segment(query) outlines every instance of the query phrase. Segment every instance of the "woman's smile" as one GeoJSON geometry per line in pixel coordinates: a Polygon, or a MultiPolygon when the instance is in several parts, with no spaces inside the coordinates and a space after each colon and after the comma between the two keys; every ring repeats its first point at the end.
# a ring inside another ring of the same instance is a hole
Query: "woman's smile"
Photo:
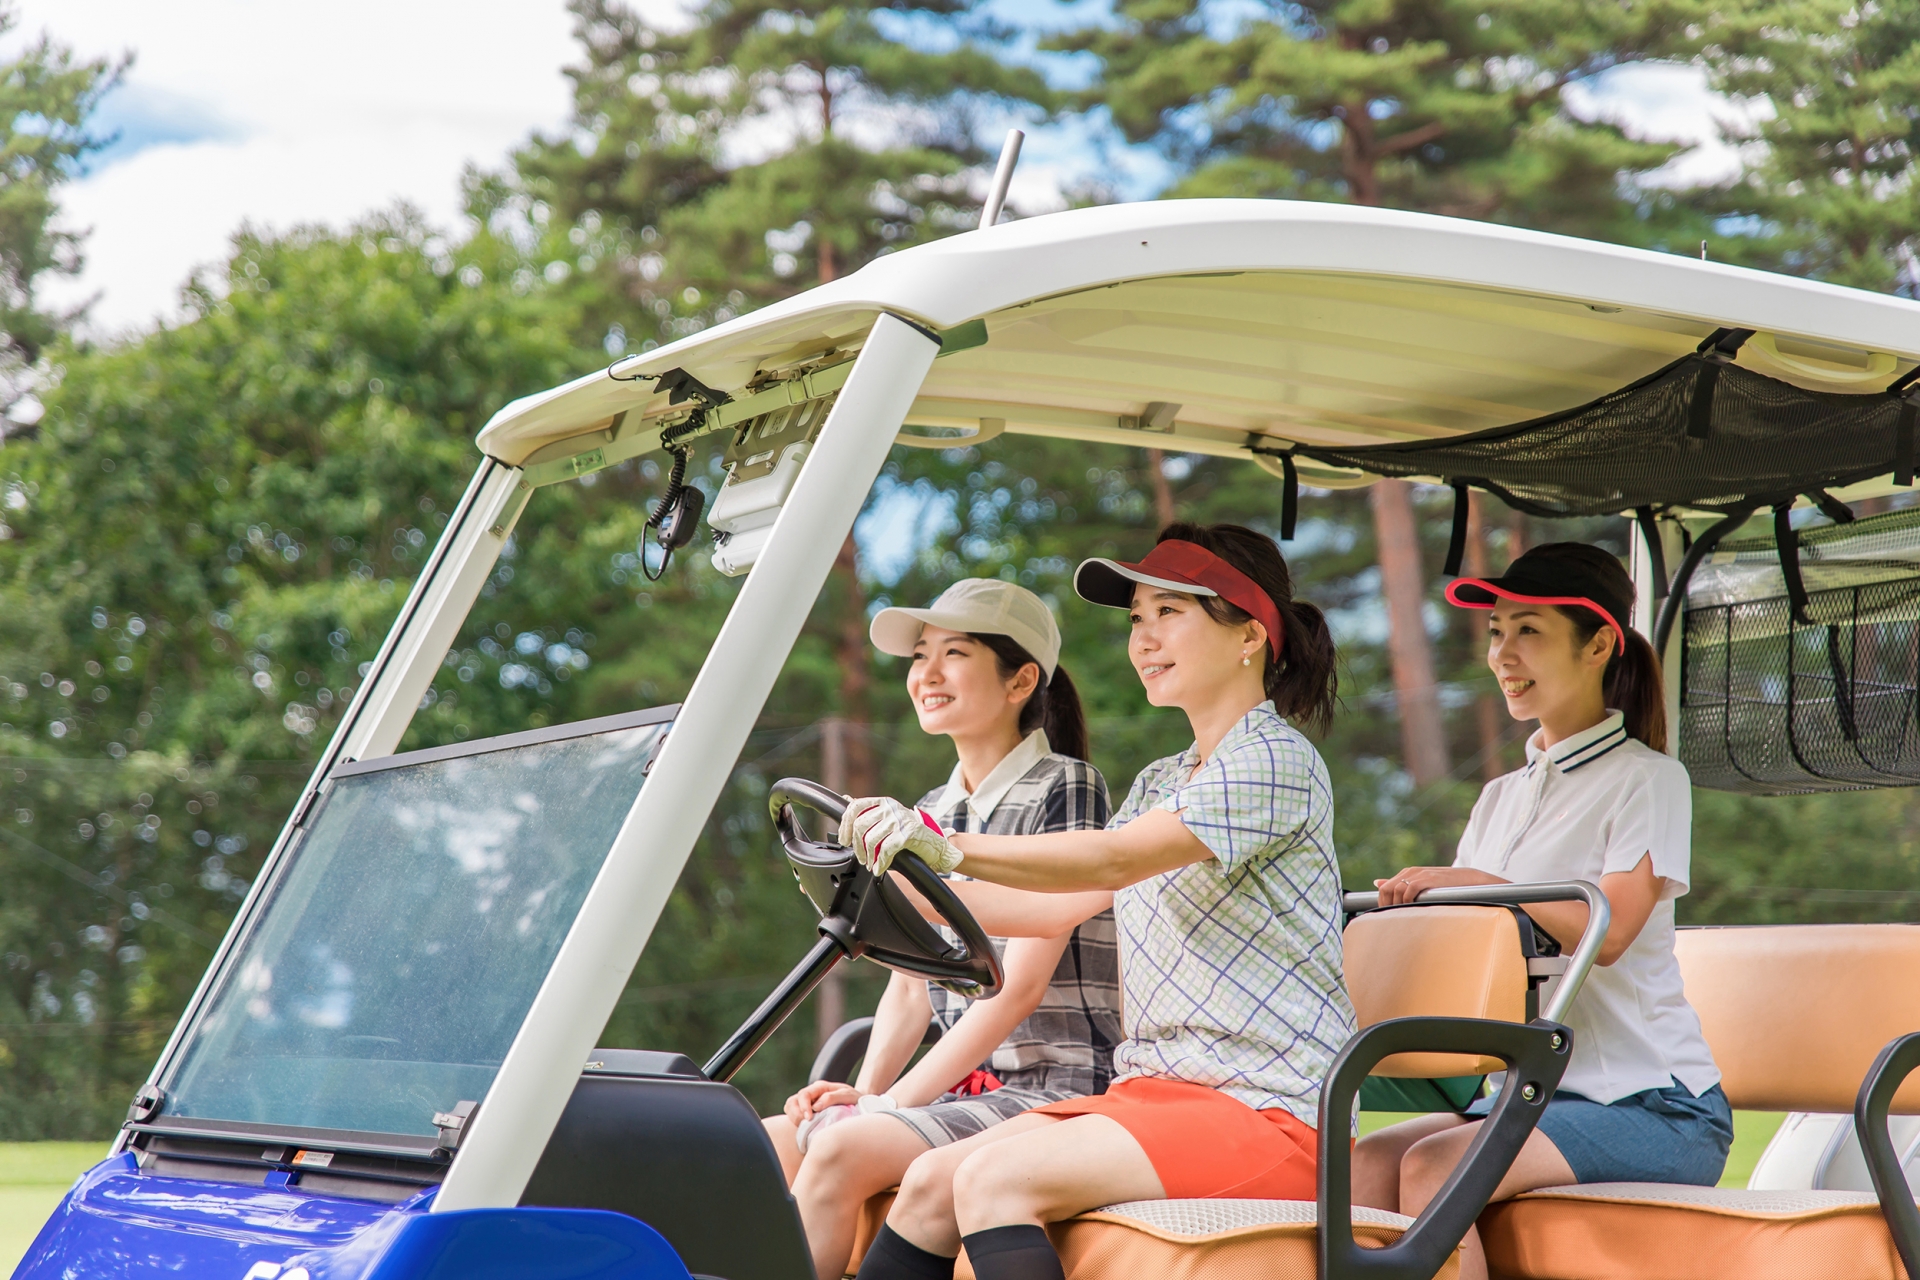
{"type": "Polygon", "coordinates": [[[932,711],[953,703],[956,699],[952,695],[944,694],[926,694],[920,700],[921,710],[932,711]]]}
{"type": "Polygon", "coordinates": [[[1152,679],[1171,669],[1175,665],[1171,663],[1156,663],[1146,665],[1141,668],[1141,675],[1143,679],[1152,679]]]}
{"type": "Polygon", "coordinates": [[[1535,682],[1532,678],[1510,677],[1502,677],[1499,682],[1506,697],[1511,698],[1518,698],[1533,688],[1535,682]]]}

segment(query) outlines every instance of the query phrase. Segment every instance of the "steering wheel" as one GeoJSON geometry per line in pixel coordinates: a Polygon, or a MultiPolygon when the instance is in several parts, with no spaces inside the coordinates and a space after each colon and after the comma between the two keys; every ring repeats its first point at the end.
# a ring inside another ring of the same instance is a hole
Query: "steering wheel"
{"type": "Polygon", "coordinates": [[[986,933],[945,881],[916,855],[902,851],[890,867],[918,892],[962,941],[953,947],[927,922],[890,877],[875,878],[844,846],[809,839],[794,810],[799,806],[811,809],[830,820],[836,831],[849,800],[816,782],[788,777],[772,785],[768,802],[777,833],[801,886],[820,914],[819,932],[838,941],[850,958],[865,958],[896,971],[933,982],[967,997],[984,998],[997,994],[1004,980],[1000,960],[986,933]]]}

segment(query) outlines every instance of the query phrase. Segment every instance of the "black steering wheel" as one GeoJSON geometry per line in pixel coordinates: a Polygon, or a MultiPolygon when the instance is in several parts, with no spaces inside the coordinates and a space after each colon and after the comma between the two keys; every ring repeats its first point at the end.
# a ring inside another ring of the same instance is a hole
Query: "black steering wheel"
{"type": "Polygon", "coordinates": [[[820,914],[819,932],[838,941],[850,958],[865,958],[902,973],[934,982],[968,998],[995,996],[1004,981],[1000,959],[986,933],[945,881],[922,860],[909,852],[899,853],[890,867],[918,892],[962,941],[952,947],[924,918],[889,877],[874,878],[844,846],[809,839],[795,813],[796,807],[810,808],[830,820],[836,830],[849,800],[814,781],[786,777],[772,786],[768,802],[775,827],[801,886],[820,914]]]}

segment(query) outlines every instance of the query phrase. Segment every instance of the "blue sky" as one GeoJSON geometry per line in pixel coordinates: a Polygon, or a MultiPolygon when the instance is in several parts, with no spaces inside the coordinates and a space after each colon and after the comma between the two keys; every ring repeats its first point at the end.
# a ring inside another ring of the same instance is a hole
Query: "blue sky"
{"type": "MultiPolygon", "coordinates": [[[[570,96],[562,68],[576,56],[563,0],[335,0],[324,9],[233,0],[21,0],[15,43],[47,31],[85,56],[136,55],[124,85],[104,103],[98,124],[118,138],[63,195],[68,225],[88,231],[86,275],[52,291],[56,303],[94,298],[93,326],[101,334],[137,328],[177,313],[179,289],[196,267],[222,259],[230,235],[244,224],[282,229],[301,222],[339,223],[403,199],[446,227],[458,222],[458,181],[466,165],[495,166],[528,133],[563,129],[570,96]]],[[[1148,198],[1167,173],[1152,154],[1103,146],[1096,126],[1078,122],[1036,131],[1028,143],[1010,202],[1027,213],[1058,205],[1060,192],[1096,176],[1123,198],[1148,198]]],[[[1624,68],[1588,92],[1588,109],[1619,115],[1651,135],[1697,138],[1709,133],[1713,103],[1692,72],[1670,68],[1624,68]]],[[[1105,0],[1044,6],[1001,0],[1011,18],[1043,11],[1051,22],[1070,26],[1105,0]]],[[[1723,148],[1684,161],[1683,177],[1723,172],[1731,161],[1723,148]]],[[[1042,56],[1054,78],[1070,81],[1081,72],[1072,59],[1042,56]]]]}

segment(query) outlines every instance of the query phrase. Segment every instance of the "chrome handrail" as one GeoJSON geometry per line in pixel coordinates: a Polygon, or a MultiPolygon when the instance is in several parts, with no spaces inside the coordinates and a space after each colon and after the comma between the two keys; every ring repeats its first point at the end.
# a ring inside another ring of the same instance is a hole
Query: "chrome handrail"
{"type": "MultiPolygon", "coordinates": [[[[1452,886],[1425,890],[1411,905],[1476,905],[1523,906],[1529,903],[1584,900],[1589,908],[1589,920],[1547,1007],[1540,1015],[1548,1021],[1564,1023],[1573,1001],[1596,962],[1610,926],[1610,901],[1596,884],[1581,880],[1555,882],[1452,886]]],[[[1356,892],[1343,894],[1343,909],[1350,914],[1379,909],[1379,892],[1356,892]]]]}

